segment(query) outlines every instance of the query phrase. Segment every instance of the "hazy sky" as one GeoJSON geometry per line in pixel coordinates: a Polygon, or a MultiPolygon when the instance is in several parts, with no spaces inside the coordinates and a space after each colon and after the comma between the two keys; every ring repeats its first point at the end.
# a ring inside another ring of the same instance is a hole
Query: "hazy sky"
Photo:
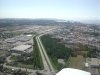
{"type": "Polygon", "coordinates": [[[0,18],[51,18],[66,19],[72,20],[75,19],[91,19],[100,20],[100,0],[0,0],[0,18]]]}

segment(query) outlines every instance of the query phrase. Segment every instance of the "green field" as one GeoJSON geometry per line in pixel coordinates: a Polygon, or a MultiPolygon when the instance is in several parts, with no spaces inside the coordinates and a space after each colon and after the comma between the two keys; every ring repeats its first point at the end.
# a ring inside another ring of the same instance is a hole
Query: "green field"
{"type": "Polygon", "coordinates": [[[70,57],[69,59],[69,63],[68,67],[73,68],[80,69],[84,68],[84,66],[85,58],[83,56],[79,55],[76,57],[70,57]]]}

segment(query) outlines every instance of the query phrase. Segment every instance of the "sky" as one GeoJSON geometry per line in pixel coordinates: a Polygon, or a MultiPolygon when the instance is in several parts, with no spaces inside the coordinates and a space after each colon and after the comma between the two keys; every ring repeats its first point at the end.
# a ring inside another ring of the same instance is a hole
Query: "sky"
{"type": "Polygon", "coordinates": [[[95,20],[93,19],[98,20],[100,20],[100,0],[0,0],[0,18],[50,18],[63,19],[74,20],[74,19],[78,20],[82,19],[83,20],[88,20],[86,19],[91,20],[89,19],[95,20]]]}

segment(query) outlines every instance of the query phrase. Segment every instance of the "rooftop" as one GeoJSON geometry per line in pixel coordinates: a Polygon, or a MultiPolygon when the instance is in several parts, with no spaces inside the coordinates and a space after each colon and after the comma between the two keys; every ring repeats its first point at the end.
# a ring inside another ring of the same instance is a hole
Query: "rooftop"
{"type": "Polygon", "coordinates": [[[15,47],[11,50],[23,51],[24,51],[32,46],[30,45],[20,45],[15,47]]]}
{"type": "Polygon", "coordinates": [[[91,65],[99,66],[100,64],[100,59],[96,58],[91,58],[90,66],[91,65]]]}

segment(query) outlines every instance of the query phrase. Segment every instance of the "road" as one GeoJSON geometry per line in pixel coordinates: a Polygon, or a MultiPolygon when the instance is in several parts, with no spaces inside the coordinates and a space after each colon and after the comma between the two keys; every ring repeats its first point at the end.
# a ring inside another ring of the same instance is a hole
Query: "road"
{"type": "MultiPolygon", "coordinates": [[[[55,73],[55,71],[52,65],[48,56],[42,43],[40,39],[40,37],[44,34],[37,36],[36,38],[40,52],[42,59],[44,67],[44,68],[47,72],[47,73],[51,72],[50,73],[55,73]]],[[[46,74],[49,75],[50,75],[50,74],[46,74]]],[[[53,74],[51,74],[51,75],[52,75],[53,74]]]]}
{"type": "Polygon", "coordinates": [[[50,31],[51,31],[51,29],[46,31],[44,32],[46,33],[41,34],[38,36],[36,36],[36,39],[39,49],[42,59],[45,71],[47,71],[47,74],[45,75],[51,75],[55,74],[55,69],[53,67],[51,62],[49,58],[43,45],[40,38],[42,38],[40,37],[46,34],[50,31]]]}
{"type": "MultiPolygon", "coordinates": [[[[49,32],[54,29],[49,29],[49,30],[44,31],[40,34],[38,36],[36,36],[36,41],[37,41],[38,47],[41,55],[42,61],[43,61],[43,65],[44,65],[44,70],[33,70],[33,69],[27,69],[28,68],[14,67],[14,66],[9,66],[5,64],[3,66],[11,69],[15,69],[16,70],[16,69],[21,69],[22,71],[26,71],[27,70],[27,72],[31,72],[31,74],[28,75],[35,75],[36,72],[38,71],[44,74],[43,75],[55,75],[55,71],[46,52],[46,51],[41,41],[40,37],[41,38],[41,36],[42,36],[48,33],[49,32]]],[[[9,57],[6,59],[9,60],[9,57]]],[[[54,28],[55,29],[55,28],[54,28]]],[[[10,62],[10,61],[9,62],[10,62]]]]}

